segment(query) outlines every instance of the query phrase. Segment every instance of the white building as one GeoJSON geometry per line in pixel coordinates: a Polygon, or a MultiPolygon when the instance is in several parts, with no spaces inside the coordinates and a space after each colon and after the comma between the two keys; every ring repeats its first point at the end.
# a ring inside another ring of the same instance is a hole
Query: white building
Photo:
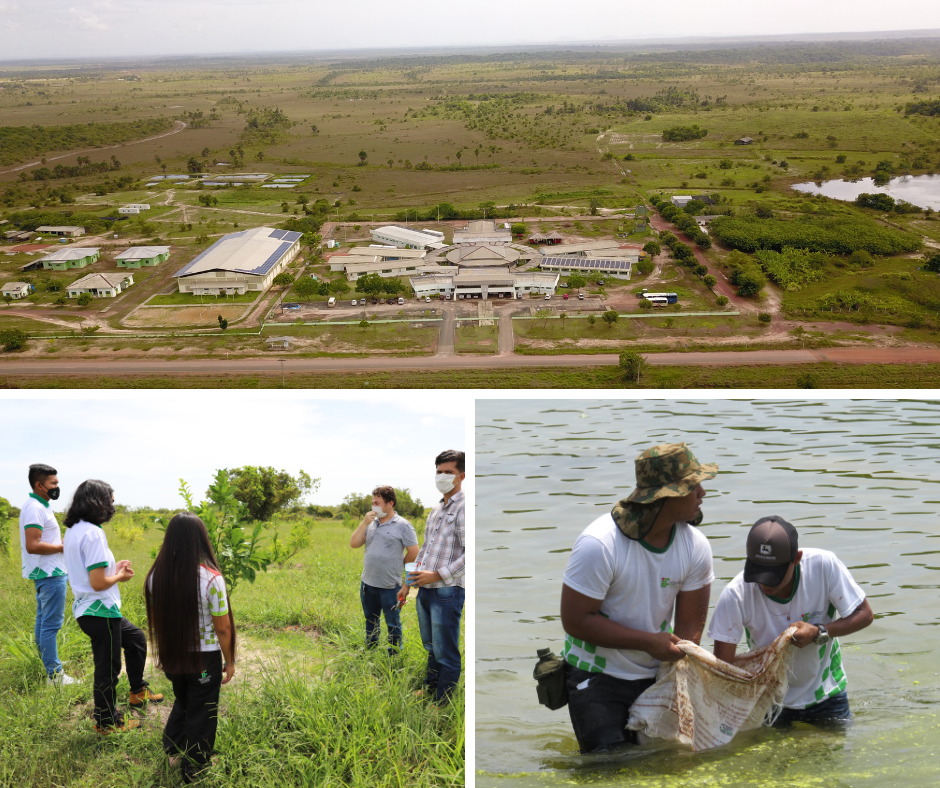
{"type": "Polygon", "coordinates": [[[136,215],[143,211],[150,210],[150,204],[129,204],[118,209],[118,213],[124,215],[136,215]]]}
{"type": "Polygon", "coordinates": [[[679,208],[683,208],[692,200],[692,196],[688,195],[680,196],[681,195],[676,195],[671,197],[671,202],[675,207],[679,208]]]}
{"type": "Polygon", "coordinates": [[[26,298],[30,293],[30,284],[22,282],[7,282],[0,289],[0,297],[6,298],[8,296],[14,299],[19,299],[26,298]]]}
{"type": "Polygon", "coordinates": [[[60,237],[79,237],[85,233],[84,227],[72,226],[41,226],[36,228],[36,232],[59,236],[60,237]]]}
{"type": "Polygon", "coordinates": [[[67,288],[68,298],[78,297],[84,293],[89,293],[95,297],[115,297],[134,283],[132,274],[124,271],[112,273],[91,273],[70,284],[67,288]]]}
{"type": "Polygon", "coordinates": [[[556,244],[539,248],[542,255],[555,257],[571,255],[572,256],[620,256],[638,254],[640,248],[633,245],[622,245],[616,240],[600,240],[566,244],[556,244]]]}
{"type": "Polygon", "coordinates": [[[513,240],[509,229],[497,228],[496,223],[492,221],[477,220],[468,222],[465,228],[454,231],[453,244],[508,244],[513,240]]]}
{"type": "MultiPolygon", "coordinates": [[[[351,249],[349,254],[338,254],[330,257],[331,271],[345,271],[348,281],[355,281],[361,275],[374,272],[385,278],[416,275],[429,267],[425,262],[426,250],[407,249],[385,246],[372,246],[365,248],[351,249]]],[[[436,264],[430,268],[438,268],[436,264]]]]}
{"type": "Polygon", "coordinates": [[[263,291],[270,287],[274,277],[284,269],[300,252],[301,233],[264,227],[259,227],[224,236],[176,273],[180,292],[198,295],[242,294],[248,291],[263,291]]]}
{"type": "Polygon", "coordinates": [[[371,229],[372,240],[385,245],[390,245],[402,248],[407,248],[424,250],[442,249],[445,245],[440,234],[429,231],[420,231],[393,225],[371,229]]]}
{"type": "Polygon", "coordinates": [[[410,282],[417,297],[437,297],[441,295],[450,296],[456,299],[519,298],[529,294],[555,294],[559,279],[559,274],[534,271],[512,273],[507,269],[499,270],[491,269],[467,269],[461,268],[450,272],[436,273],[411,278],[410,282]]]}

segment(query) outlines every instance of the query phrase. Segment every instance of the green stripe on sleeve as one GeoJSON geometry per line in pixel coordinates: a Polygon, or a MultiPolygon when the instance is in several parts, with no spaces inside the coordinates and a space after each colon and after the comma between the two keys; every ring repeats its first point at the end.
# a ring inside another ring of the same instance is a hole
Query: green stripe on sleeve
{"type": "Polygon", "coordinates": [[[100,568],[108,566],[108,562],[102,562],[87,567],[87,570],[90,571],[94,569],[100,568]]]}
{"type": "Polygon", "coordinates": [[[41,530],[43,530],[43,526],[42,526],[38,524],[26,524],[28,525],[24,525],[24,530],[26,529],[33,528],[37,528],[41,530]]]}

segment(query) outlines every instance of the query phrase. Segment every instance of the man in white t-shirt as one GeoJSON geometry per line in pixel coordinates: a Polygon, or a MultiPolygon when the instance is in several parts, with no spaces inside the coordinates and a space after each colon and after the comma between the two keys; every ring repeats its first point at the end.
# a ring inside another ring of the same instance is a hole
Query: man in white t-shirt
{"type": "Polygon", "coordinates": [[[630,708],[638,696],[654,683],[660,663],[681,660],[685,655],[675,644],[682,639],[699,642],[704,629],[713,574],[711,549],[705,536],[693,527],[702,521],[701,502],[706,493],[700,483],[717,475],[717,465],[700,465],[688,447],[684,444],[661,444],[646,450],[636,460],[637,488],[608,513],[595,520],[576,540],[565,572],[561,601],[561,620],[567,637],[561,656],[565,660],[569,714],[582,754],[610,751],[635,741],[635,734],[626,730],[630,708]]]}
{"type": "Polygon", "coordinates": [[[50,500],[57,500],[59,496],[59,483],[56,469],[46,464],[34,464],[29,467],[28,480],[31,491],[20,511],[19,523],[23,579],[32,580],[35,586],[37,609],[34,635],[50,685],[65,685],[79,682],[65,673],[57,653],[57,635],[63,625],[67,586],[67,576],[60,527],[51,509],[50,500]]]}
{"type": "Polygon", "coordinates": [[[707,634],[715,641],[714,652],[717,658],[730,663],[734,662],[738,642],[744,636],[749,651],[769,644],[791,625],[797,626],[791,642],[799,648],[791,669],[791,678],[783,709],[775,724],[787,725],[795,721],[819,723],[850,718],[846,677],[838,638],[859,631],[873,623],[873,613],[864,593],[842,562],[831,551],[809,548],[799,550],[797,529],[780,517],[772,516],[758,520],[748,534],[745,567],[721,593],[707,634]]]}

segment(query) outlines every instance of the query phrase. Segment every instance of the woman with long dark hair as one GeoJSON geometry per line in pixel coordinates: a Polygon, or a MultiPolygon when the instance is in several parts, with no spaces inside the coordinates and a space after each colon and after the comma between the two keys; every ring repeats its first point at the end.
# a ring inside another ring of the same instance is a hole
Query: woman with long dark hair
{"type": "Polygon", "coordinates": [[[197,516],[188,512],[175,515],[167,525],[163,544],[145,583],[145,598],[151,639],[156,645],[157,662],[173,685],[175,701],[164,731],[163,746],[168,755],[180,757],[184,781],[191,782],[194,776],[208,766],[215,741],[220,687],[234,677],[236,633],[225,585],[204,522],[197,516]]]}
{"type": "Polygon", "coordinates": [[[138,720],[126,720],[116,707],[116,692],[121,666],[122,649],[131,690],[130,703],[131,707],[143,707],[147,701],[161,702],[164,695],[152,693],[143,677],[146,659],[147,645],[144,633],[121,615],[121,597],[117,584],[130,580],[135,575],[129,560],[115,561],[102,525],[114,516],[114,492],[111,486],[101,480],[86,480],[77,488],[64,520],[67,529],[63,542],[63,553],[74,597],[73,614],[80,628],[91,640],[94,665],[94,716],[97,732],[107,735],[117,730],[128,730],[138,727],[138,720]]]}

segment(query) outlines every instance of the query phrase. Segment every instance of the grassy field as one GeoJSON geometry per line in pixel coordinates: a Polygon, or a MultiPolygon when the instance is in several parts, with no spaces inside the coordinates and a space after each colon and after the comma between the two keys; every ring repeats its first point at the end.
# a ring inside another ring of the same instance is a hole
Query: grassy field
{"type": "MultiPolygon", "coordinates": [[[[261,574],[253,585],[242,581],[232,599],[239,644],[237,677],[222,689],[219,732],[214,761],[205,786],[335,785],[340,786],[463,786],[465,777],[463,689],[453,705],[438,711],[411,696],[422,680],[426,654],[421,645],[413,602],[404,608],[405,652],[398,662],[363,650],[364,628],[358,592],[362,555],[348,547],[349,528],[335,521],[310,523],[312,543],[286,566],[261,574]]],[[[173,698],[170,682],[148,663],[146,675],[155,691],[166,693],[166,702],[141,714],[142,730],[101,740],[93,730],[91,692],[92,665],[89,642],[71,618],[69,596],[60,652],[68,672],[84,681],[80,686],[53,692],[46,686],[37,652],[30,642],[35,606],[32,583],[21,579],[15,526],[10,524],[13,558],[0,556],[0,595],[5,613],[0,628],[0,729],[3,733],[0,785],[98,787],[103,786],[166,786],[180,784],[178,771],[169,769],[161,748],[161,730],[173,698]]],[[[151,563],[150,552],[160,542],[160,531],[106,527],[116,557],[133,559],[137,576],[122,587],[122,612],[130,621],[146,629],[142,582],[151,563]]],[[[128,685],[122,674],[118,704],[126,708],[128,685]]]]}
{"type": "Polygon", "coordinates": [[[457,353],[498,353],[498,325],[482,326],[471,323],[464,323],[460,328],[456,329],[454,346],[457,353]]]}
{"type": "Polygon", "coordinates": [[[168,306],[205,305],[248,304],[257,301],[261,293],[251,291],[243,294],[212,296],[200,296],[189,293],[175,292],[177,293],[159,295],[152,298],[147,302],[147,306],[168,306]]]}

